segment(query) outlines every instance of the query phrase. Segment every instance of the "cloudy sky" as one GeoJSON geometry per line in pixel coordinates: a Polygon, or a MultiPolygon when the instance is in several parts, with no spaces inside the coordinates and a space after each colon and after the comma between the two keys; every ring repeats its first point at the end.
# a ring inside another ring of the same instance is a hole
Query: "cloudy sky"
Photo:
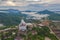
{"type": "Polygon", "coordinates": [[[47,9],[50,10],[60,10],[60,0],[0,0],[0,9],[9,9],[10,8],[22,10],[34,10],[35,11],[47,9]]]}

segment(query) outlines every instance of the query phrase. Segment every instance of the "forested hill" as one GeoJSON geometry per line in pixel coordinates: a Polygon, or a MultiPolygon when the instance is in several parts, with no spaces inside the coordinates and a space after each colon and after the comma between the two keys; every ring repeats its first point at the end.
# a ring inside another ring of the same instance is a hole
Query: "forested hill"
{"type": "MultiPolygon", "coordinates": [[[[9,9],[8,10],[0,10],[0,23],[4,24],[4,25],[7,25],[7,26],[18,25],[20,23],[20,18],[25,15],[22,15],[21,12],[19,10],[9,9]]],[[[25,16],[26,16],[26,15],[25,16]]]]}
{"type": "Polygon", "coordinates": [[[60,14],[57,12],[55,12],[47,10],[43,10],[43,11],[36,12],[39,14],[48,14],[49,15],[49,19],[52,20],[59,20],[60,22],[60,14]]]}

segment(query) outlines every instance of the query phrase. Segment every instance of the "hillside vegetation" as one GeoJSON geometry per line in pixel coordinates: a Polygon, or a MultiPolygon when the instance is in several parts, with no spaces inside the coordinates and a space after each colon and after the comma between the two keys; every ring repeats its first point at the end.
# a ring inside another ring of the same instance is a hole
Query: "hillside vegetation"
{"type": "MultiPolygon", "coordinates": [[[[20,22],[20,20],[23,16],[26,20],[26,18],[28,15],[26,14],[22,14],[22,12],[18,10],[13,9],[10,9],[6,10],[0,10],[0,24],[5,24],[3,25],[9,26],[18,25],[20,22]]],[[[49,18],[51,20],[60,20],[59,16],[60,18],[60,14],[58,14],[54,12],[46,10],[42,11],[37,12],[37,14],[46,14],[50,15],[49,18]]],[[[32,12],[30,11],[25,11],[28,12],[32,12]]],[[[28,20],[27,19],[27,21],[28,21],[28,20]]]]}

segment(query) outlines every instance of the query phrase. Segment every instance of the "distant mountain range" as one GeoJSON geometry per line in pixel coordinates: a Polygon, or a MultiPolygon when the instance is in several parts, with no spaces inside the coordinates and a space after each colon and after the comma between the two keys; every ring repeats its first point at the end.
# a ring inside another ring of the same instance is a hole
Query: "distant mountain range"
{"type": "Polygon", "coordinates": [[[46,14],[50,15],[49,18],[51,20],[60,20],[60,14],[58,12],[48,11],[50,10],[46,10],[37,12],[39,14],[46,14]]]}
{"type": "MultiPolygon", "coordinates": [[[[10,25],[10,26],[14,25],[18,25],[19,24],[22,17],[24,17],[26,20],[26,17],[29,15],[25,14],[22,14],[22,12],[18,10],[13,9],[10,9],[6,10],[0,10],[0,23],[1,23],[8,26],[10,25]]],[[[58,12],[54,12],[47,10],[43,10],[45,11],[39,11],[35,13],[38,14],[44,14],[42,15],[46,14],[50,15],[49,18],[51,20],[60,20],[60,14],[56,13],[58,12]]],[[[25,12],[33,12],[29,10],[25,10],[27,11],[22,11],[25,12]]]]}

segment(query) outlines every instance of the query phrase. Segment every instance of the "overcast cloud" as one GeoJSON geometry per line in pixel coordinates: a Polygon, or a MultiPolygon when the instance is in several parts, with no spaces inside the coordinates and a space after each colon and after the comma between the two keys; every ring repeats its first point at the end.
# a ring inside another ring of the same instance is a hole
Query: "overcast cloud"
{"type": "Polygon", "coordinates": [[[50,4],[60,4],[60,0],[0,0],[0,6],[25,6],[31,4],[45,4],[43,3],[50,4]]]}
{"type": "Polygon", "coordinates": [[[32,10],[34,7],[34,10],[38,9],[38,11],[41,7],[41,9],[45,8],[45,9],[49,8],[48,9],[54,10],[58,9],[59,11],[60,7],[59,9],[60,5],[59,7],[60,3],[60,0],[0,0],[0,10],[2,8],[6,8],[7,7],[10,8],[12,8],[7,6],[14,6],[14,7],[17,6],[19,6],[15,8],[17,9],[28,10],[28,9],[32,10]],[[6,6],[6,7],[4,7],[2,6],[6,6]],[[56,6],[57,4],[58,6],[56,6]],[[56,5],[55,6],[55,4],[56,4],[56,5]],[[18,7],[19,7],[19,8],[18,9],[18,7]],[[53,7],[54,7],[54,8],[53,9],[53,7]],[[55,8],[57,9],[54,9],[55,8]],[[46,8],[46,7],[47,7],[47,8],[46,8]]]}

